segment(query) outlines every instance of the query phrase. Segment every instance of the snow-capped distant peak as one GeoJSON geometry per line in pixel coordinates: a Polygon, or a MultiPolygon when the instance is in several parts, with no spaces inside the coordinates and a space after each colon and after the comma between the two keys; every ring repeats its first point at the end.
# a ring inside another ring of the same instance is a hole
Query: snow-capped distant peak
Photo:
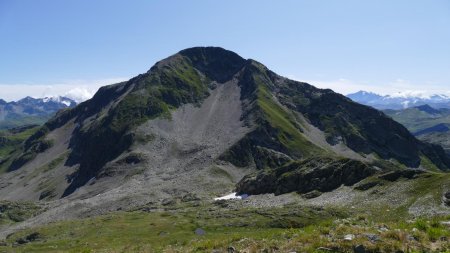
{"type": "Polygon", "coordinates": [[[392,94],[386,95],[379,95],[371,92],[359,91],[358,92],[351,94],[346,95],[351,99],[356,102],[374,107],[378,109],[402,109],[417,106],[428,104],[432,107],[437,108],[450,108],[450,91],[438,94],[429,92],[421,91],[404,91],[392,94]]]}
{"type": "Polygon", "coordinates": [[[70,105],[71,107],[71,102],[69,101],[64,100],[60,102],[63,104],[64,104],[69,107],[70,105]]]}
{"type": "Polygon", "coordinates": [[[68,107],[72,106],[77,103],[73,100],[69,98],[59,96],[55,96],[53,97],[46,97],[41,99],[42,102],[45,103],[53,102],[56,103],[60,103],[66,105],[68,107]]]}
{"type": "Polygon", "coordinates": [[[54,102],[59,102],[59,97],[47,97],[40,99],[43,100],[41,101],[45,103],[54,102]]]}

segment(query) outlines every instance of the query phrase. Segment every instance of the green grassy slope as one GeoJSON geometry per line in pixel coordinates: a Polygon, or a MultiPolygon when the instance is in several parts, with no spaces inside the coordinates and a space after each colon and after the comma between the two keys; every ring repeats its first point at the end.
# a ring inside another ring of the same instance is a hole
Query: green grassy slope
{"type": "Polygon", "coordinates": [[[20,232],[8,238],[7,242],[11,244],[19,239],[36,232],[40,235],[40,239],[32,243],[13,248],[18,252],[95,252],[99,251],[116,252],[162,252],[172,248],[184,252],[188,251],[203,252],[211,248],[216,244],[237,241],[241,238],[249,238],[260,239],[269,238],[277,234],[279,238],[286,226],[302,227],[318,221],[321,214],[323,220],[330,219],[332,212],[322,211],[318,212],[311,209],[303,208],[304,213],[297,217],[273,219],[277,211],[281,214],[287,214],[286,210],[281,209],[275,210],[246,210],[232,211],[212,206],[211,207],[187,208],[178,212],[161,212],[149,213],[141,212],[115,213],[94,218],[62,222],[39,228],[20,232]],[[198,227],[205,231],[205,235],[196,235],[195,231],[198,227]]]}
{"type": "Polygon", "coordinates": [[[1,130],[0,133],[0,173],[6,171],[9,167],[13,160],[14,156],[20,153],[23,143],[39,129],[38,125],[33,127],[29,127],[7,130],[1,130]]]}

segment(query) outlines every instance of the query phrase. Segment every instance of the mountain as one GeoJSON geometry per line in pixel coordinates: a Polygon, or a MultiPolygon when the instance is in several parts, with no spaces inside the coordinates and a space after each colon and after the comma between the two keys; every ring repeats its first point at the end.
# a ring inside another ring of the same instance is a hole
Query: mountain
{"type": "Polygon", "coordinates": [[[42,124],[52,117],[56,112],[62,109],[71,108],[75,106],[77,102],[65,97],[57,97],[37,98],[27,97],[18,101],[8,102],[0,99],[0,129],[6,129],[25,125],[42,124]]]}
{"type": "MultiPolygon", "coordinates": [[[[168,218],[175,229],[195,228],[195,234],[211,233],[200,226],[210,226],[212,220],[223,222],[221,212],[227,212],[222,228],[256,226],[263,219],[274,228],[300,227],[307,218],[299,220],[300,216],[310,213],[322,217],[334,212],[329,206],[344,210],[380,210],[380,206],[418,215],[448,210],[441,202],[449,176],[450,158],[440,146],[426,143],[415,138],[405,127],[380,111],[353,101],[328,89],[321,89],[277,75],[262,64],[252,59],[245,59],[233,52],[218,47],[196,47],[183,50],[156,63],[150,70],[127,81],[103,87],[90,99],[70,109],[60,111],[40,128],[32,130],[32,135],[15,148],[8,151],[0,166],[4,173],[0,175],[0,198],[9,201],[26,201],[37,204],[39,212],[17,225],[12,225],[0,231],[0,235],[7,235],[25,227],[33,227],[63,220],[112,213],[109,217],[98,218],[96,225],[111,221],[122,229],[128,228],[122,222],[132,222],[137,217],[134,226],[142,224],[138,214],[131,214],[134,218],[113,218],[127,216],[122,211],[164,212],[155,222],[168,218]],[[244,202],[213,202],[213,198],[233,192],[252,195],[244,202]],[[228,211],[240,213],[239,219],[232,220],[228,211]],[[421,202],[421,198],[432,193],[440,196],[427,197],[427,202],[421,202]],[[191,224],[191,220],[209,222],[191,224]],[[181,218],[180,223],[175,224],[173,220],[181,218]],[[286,210],[278,208],[286,205],[286,210]]],[[[19,233],[7,237],[30,242],[38,236],[19,233]]],[[[90,225],[90,221],[80,221],[69,226],[90,225]]],[[[45,240],[53,238],[55,233],[43,232],[45,240]]],[[[158,239],[168,234],[155,229],[158,239]]],[[[35,209],[27,207],[25,214],[34,213],[35,209]]],[[[95,236],[106,236],[98,232],[95,236]]]]}
{"type": "Polygon", "coordinates": [[[428,105],[414,107],[400,110],[384,110],[385,113],[406,127],[418,138],[424,141],[440,145],[448,152],[450,152],[450,130],[449,132],[450,124],[450,109],[436,109],[428,105]]]}
{"type": "Polygon", "coordinates": [[[208,167],[221,162],[229,162],[232,168],[275,168],[293,160],[315,157],[346,157],[389,169],[390,160],[415,168],[422,166],[424,157],[443,170],[450,169],[450,160],[439,147],[420,142],[405,128],[377,110],[356,103],[330,90],[320,90],[306,83],[296,82],[277,75],[258,62],[244,59],[232,52],[217,48],[191,48],[156,63],[148,72],[125,82],[101,88],[91,100],[82,103],[73,109],[60,112],[24,143],[23,151],[9,158],[8,171],[32,170],[45,164],[51,156],[61,158],[60,170],[71,174],[58,180],[57,186],[37,193],[30,182],[26,198],[43,198],[43,192],[51,190],[53,195],[59,197],[69,196],[82,187],[93,188],[90,193],[109,190],[106,188],[90,187],[92,181],[108,181],[132,173],[131,164],[139,164],[143,171],[150,163],[157,170],[171,170],[176,174],[201,166],[208,167]]]}
{"type": "Polygon", "coordinates": [[[406,108],[419,106],[423,105],[427,105],[436,108],[450,108],[450,97],[446,95],[442,94],[437,94],[429,96],[421,96],[406,94],[401,93],[393,95],[386,95],[382,96],[371,92],[362,91],[358,91],[358,92],[346,95],[351,99],[356,102],[363,104],[368,105],[381,110],[388,109],[402,109],[406,108]]]}

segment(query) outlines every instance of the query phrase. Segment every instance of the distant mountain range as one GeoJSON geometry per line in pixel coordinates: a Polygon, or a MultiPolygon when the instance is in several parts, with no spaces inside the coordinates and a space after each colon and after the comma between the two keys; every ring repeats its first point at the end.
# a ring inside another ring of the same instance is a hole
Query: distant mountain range
{"type": "Polygon", "coordinates": [[[34,98],[30,97],[26,97],[20,100],[11,102],[7,102],[1,99],[0,100],[0,129],[5,129],[19,126],[37,124],[43,124],[58,111],[65,108],[70,108],[76,105],[75,101],[66,97],[57,96],[59,97],[34,98]]]}
{"type": "Polygon", "coordinates": [[[434,108],[450,108],[450,96],[443,94],[436,94],[428,96],[422,95],[413,95],[405,93],[401,93],[393,95],[380,95],[375,93],[364,91],[358,91],[358,92],[346,95],[351,99],[356,102],[374,107],[375,108],[383,110],[386,109],[403,109],[423,105],[428,105],[434,108]]]}

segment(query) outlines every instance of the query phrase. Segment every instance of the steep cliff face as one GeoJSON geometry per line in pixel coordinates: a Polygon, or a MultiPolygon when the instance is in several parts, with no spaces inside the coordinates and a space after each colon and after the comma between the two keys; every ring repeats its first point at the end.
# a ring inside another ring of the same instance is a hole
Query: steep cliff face
{"type": "MultiPolygon", "coordinates": [[[[72,172],[65,177],[67,185],[61,193],[54,196],[67,196],[88,183],[106,176],[112,177],[132,164],[139,164],[140,170],[126,173],[149,173],[157,169],[164,170],[171,164],[177,164],[187,157],[197,166],[208,167],[226,161],[237,167],[250,167],[261,169],[290,168],[298,177],[295,182],[313,177],[323,176],[326,183],[307,187],[330,190],[340,184],[350,184],[373,173],[373,164],[389,169],[393,166],[420,167],[424,157],[441,170],[450,169],[450,160],[439,147],[422,143],[416,139],[401,125],[373,108],[358,104],[330,90],[318,89],[308,84],[290,80],[274,73],[258,62],[244,59],[232,52],[220,48],[208,47],[187,49],[157,63],[146,73],[124,82],[101,88],[93,98],[72,109],[61,112],[48,122],[25,143],[21,154],[13,156],[10,170],[19,171],[23,166],[32,171],[33,161],[43,156],[65,138],[51,139],[55,132],[65,128],[69,132],[66,158],[60,166],[70,168],[72,172]],[[313,162],[318,157],[331,157],[324,164],[313,162]],[[285,167],[290,162],[303,159],[307,161],[285,167]],[[337,152],[336,146],[342,147],[347,152],[337,152]],[[359,160],[342,160],[341,156],[359,160]],[[170,131],[161,126],[170,127],[170,131]],[[162,143],[158,151],[158,142],[162,143]]],[[[291,181],[282,181],[286,173],[276,172],[270,174],[272,190],[278,193],[293,191],[303,191],[291,181]]],[[[184,171],[176,167],[170,167],[172,178],[185,176],[184,171]]]]}

